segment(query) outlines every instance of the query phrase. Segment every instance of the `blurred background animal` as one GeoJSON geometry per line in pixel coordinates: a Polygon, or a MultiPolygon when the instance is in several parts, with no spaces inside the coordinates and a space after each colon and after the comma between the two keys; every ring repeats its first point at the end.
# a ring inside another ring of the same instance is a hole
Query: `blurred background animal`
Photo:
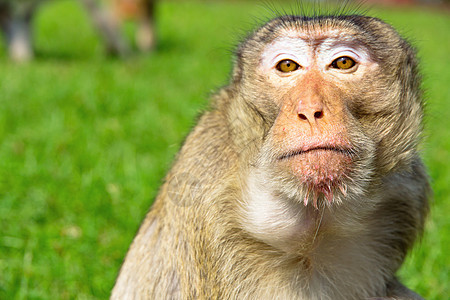
{"type": "MultiPolygon", "coordinates": [[[[138,23],[135,39],[136,48],[140,51],[145,52],[152,50],[155,45],[155,31],[154,26],[155,4],[155,0],[110,0],[106,1],[94,0],[78,0],[84,7],[89,14],[93,23],[104,42],[107,53],[112,55],[123,56],[130,54],[132,47],[121,32],[121,23],[125,20],[130,18],[134,20],[138,23]]],[[[47,0],[24,0],[20,1],[10,0],[0,0],[0,25],[3,32],[8,50],[8,55],[15,61],[27,61],[33,57],[33,19],[39,8],[47,0]]]]}

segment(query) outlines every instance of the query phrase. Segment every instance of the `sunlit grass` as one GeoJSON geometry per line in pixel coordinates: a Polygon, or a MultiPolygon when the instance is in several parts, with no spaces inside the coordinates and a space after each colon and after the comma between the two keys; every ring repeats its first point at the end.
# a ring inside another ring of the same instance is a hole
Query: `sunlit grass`
{"type": "MultiPolygon", "coordinates": [[[[150,55],[140,55],[124,61],[105,58],[98,38],[84,12],[72,1],[60,1],[43,7],[36,21],[37,58],[29,64],[15,65],[8,61],[1,49],[0,68],[0,227],[0,299],[38,299],[107,298],[125,253],[157,190],[162,178],[185,135],[193,125],[196,117],[207,105],[208,95],[219,86],[226,84],[231,65],[232,51],[242,31],[253,27],[255,16],[264,11],[261,6],[246,2],[205,2],[161,3],[158,11],[159,50],[150,55]]],[[[423,240],[399,274],[405,282],[428,299],[444,299],[450,293],[449,258],[450,169],[448,165],[450,158],[450,76],[448,54],[450,50],[450,17],[441,13],[418,8],[406,10],[373,10],[374,14],[388,20],[413,41],[418,48],[421,59],[428,105],[427,129],[423,152],[432,177],[435,194],[431,215],[423,240]]]]}

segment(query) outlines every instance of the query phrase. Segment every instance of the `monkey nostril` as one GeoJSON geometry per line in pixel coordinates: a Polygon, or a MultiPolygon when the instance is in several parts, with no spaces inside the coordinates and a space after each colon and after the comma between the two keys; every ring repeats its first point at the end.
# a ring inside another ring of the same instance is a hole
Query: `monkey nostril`
{"type": "Polygon", "coordinates": [[[314,117],[317,119],[319,119],[323,117],[323,112],[322,111],[318,111],[314,113],[314,117]]]}
{"type": "Polygon", "coordinates": [[[300,113],[298,113],[298,117],[302,120],[307,120],[320,119],[324,117],[323,111],[315,111],[313,115],[309,115],[309,119],[308,116],[308,114],[300,113]]]}
{"type": "Polygon", "coordinates": [[[299,118],[303,120],[307,120],[307,117],[303,114],[299,114],[299,118]]]}

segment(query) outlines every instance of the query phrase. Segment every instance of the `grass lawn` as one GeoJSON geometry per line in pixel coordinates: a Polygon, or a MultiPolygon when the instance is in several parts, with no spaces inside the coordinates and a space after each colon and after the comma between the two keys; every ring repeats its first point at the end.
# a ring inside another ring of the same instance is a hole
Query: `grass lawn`
{"type": "MultiPolygon", "coordinates": [[[[206,107],[208,95],[219,86],[226,84],[231,65],[232,50],[242,31],[253,27],[254,17],[265,11],[259,4],[215,1],[203,2],[161,3],[158,9],[160,42],[158,51],[150,55],[140,55],[124,61],[105,58],[99,41],[84,13],[75,1],[61,1],[43,6],[36,20],[37,59],[30,63],[17,66],[7,60],[3,46],[0,51],[0,291],[0,299],[84,299],[107,298],[129,244],[151,203],[176,151],[201,110],[206,107]]],[[[429,299],[444,299],[450,295],[450,220],[450,50],[450,14],[422,8],[375,10],[371,13],[390,22],[418,47],[421,60],[427,99],[427,126],[423,154],[429,169],[435,194],[424,238],[409,257],[400,274],[405,283],[429,299]]]]}

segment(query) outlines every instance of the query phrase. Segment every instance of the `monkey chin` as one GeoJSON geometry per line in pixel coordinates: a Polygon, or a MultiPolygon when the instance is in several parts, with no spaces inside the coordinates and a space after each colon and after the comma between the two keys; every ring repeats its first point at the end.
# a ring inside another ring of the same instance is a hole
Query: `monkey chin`
{"type": "Polygon", "coordinates": [[[306,151],[299,151],[280,157],[281,164],[286,164],[289,169],[306,189],[306,193],[303,201],[305,206],[311,201],[314,207],[317,208],[318,199],[326,199],[328,204],[339,204],[341,197],[335,197],[339,193],[345,197],[347,193],[347,186],[346,182],[352,169],[353,161],[351,151],[334,148],[317,148],[306,151]]]}

